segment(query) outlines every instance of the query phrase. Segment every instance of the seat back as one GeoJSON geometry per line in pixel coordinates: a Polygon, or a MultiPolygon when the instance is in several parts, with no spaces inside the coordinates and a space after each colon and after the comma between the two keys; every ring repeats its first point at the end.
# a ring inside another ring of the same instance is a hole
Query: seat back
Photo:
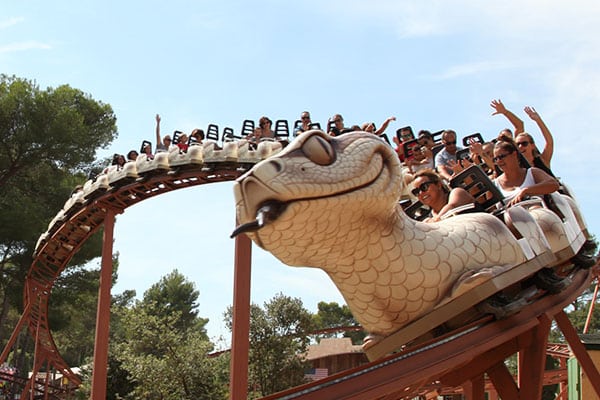
{"type": "MultiPolygon", "coordinates": [[[[147,145],[152,146],[152,143],[150,141],[144,140],[143,140],[141,144],[140,150],[139,153],[145,153],[144,149],[147,145]]],[[[153,152],[151,151],[150,151],[151,153],[153,152]]]]}
{"type": "Polygon", "coordinates": [[[253,120],[244,120],[242,124],[241,134],[240,134],[243,139],[247,136],[252,136],[254,135],[255,123],[253,120]]]}
{"type": "Polygon", "coordinates": [[[177,144],[180,142],[180,136],[184,133],[181,131],[176,130],[173,132],[172,139],[172,144],[176,145],[177,144]]]}
{"type": "MultiPolygon", "coordinates": [[[[301,127],[302,126],[302,122],[301,120],[297,120],[294,122],[293,131],[295,137],[296,135],[297,137],[298,133],[296,133],[297,129],[301,127]]],[[[321,130],[321,126],[319,122],[311,122],[310,126],[309,124],[309,129],[314,130],[312,129],[321,130]]]]}
{"type": "Polygon", "coordinates": [[[404,155],[406,160],[413,159],[416,151],[419,150],[421,146],[419,145],[418,140],[419,139],[413,139],[402,143],[404,152],[404,155]]]}
{"type": "Polygon", "coordinates": [[[504,205],[503,196],[500,191],[479,165],[472,165],[461,172],[452,178],[449,183],[452,188],[461,187],[468,191],[475,199],[477,204],[478,204],[486,211],[492,211],[497,204],[504,205]]]}
{"type": "Polygon", "coordinates": [[[275,123],[275,128],[274,130],[275,134],[275,138],[278,140],[288,141],[289,139],[289,128],[288,121],[286,120],[277,120],[275,123]]]}
{"type": "Polygon", "coordinates": [[[229,127],[225,127],[223,130],[222,138],[222,142],[241,139],[241,136],[239,136],[235,135],[233,128],[229,127]]]}
{"type": "Polygon", "coordinates": [[[298,128],[301,127],[302,123],[302,121],[300,120],[295,120],[293,127],[294,134],[298,128]]]}
{"type": "Polygon", "coordinates": [[[405,126],[396,130],[396,137],[398,141],[398,142],[402,142],[403,140],[401,136],[401,132],[405,130],[407,130],[410,132],[411,136],[411,140],[415,138],[413,130],[411,126],[405,126]]]}
{"type": "Polygon", "coordinates": [[[405,213],[411,218],[418,221],[422,221],[430,215],[431,209],[423,204],[418,200],[407,207],[403,208],[405,213]]]}
{"type": "Polygon", "coordinates": [[[435,144],[441,144],[442,136],[444,130],[440,130],[432,133],[432,137],[434,141],[435,144]]]}
{"type": "Polygon", "coordinates": [[[206,137],[207,140],[211,140],[217,142],[219,141],[219,130],[218,125],[214,124],[209,124],[207,128],[206,137]]]}
{"type": "Polygon", "coordinates": [[[379,137],[384,140],[387,144],[391,146],[390,140],[389,139],[387,135],[388,134],[382,133],[379,137]]]}
{"type": "Polygon", "coordinates": [[[456,153],[456,157],[457,161],[460,160],[469,159],[470,151],[471,150],[467,147],[457,151],[456,153]]]}
{"type": "Polygon", "coordinates": [[[463,137],[462,142],[463,146],[467,147],[470,145],[470,141],[473,140],[476,142],[483,144],[484,140],[481,134],[477,132],[467,136],[463,137]]]}

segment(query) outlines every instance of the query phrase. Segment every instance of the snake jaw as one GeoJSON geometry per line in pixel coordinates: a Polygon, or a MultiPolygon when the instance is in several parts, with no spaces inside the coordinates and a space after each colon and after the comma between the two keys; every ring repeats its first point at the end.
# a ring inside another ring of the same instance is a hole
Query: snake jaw
{"type": "Polygon", "coordinates": [[[287,203],[274,200],[267,201],[257,210],[255,220],[241,224],[235,228],[230,237],[233,238],[241,233],[255,232],[267,224],[275,220],[284,212],[287,207],[287,203]]]}

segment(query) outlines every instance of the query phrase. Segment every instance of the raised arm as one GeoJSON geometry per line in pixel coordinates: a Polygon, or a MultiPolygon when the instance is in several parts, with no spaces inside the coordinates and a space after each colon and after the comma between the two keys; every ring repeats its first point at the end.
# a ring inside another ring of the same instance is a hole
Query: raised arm
{"type": "Polygon", "coordinates": [[[156,148],[159,148],[162,143],[162,140],[160,134],[160,123],[161,119],[159,115],[160,114],[156,114],[156,118],[155,116],[156,122],[156,148]]]}
{"type": "Polygon", "coordinates": [[[374,132],[374,134],[378,136],[382,134],[387,128],[390,123],[391,122],[396,120],[397,119],[393,116],[389,117],[384,121],[379,129],[374,132]]]}
{"type": "Polygon", "coordinates": [[[505,116],[511,123],[515,127],[514,134],[515,137],[519,133],[524,132],[524,124],[522,120],[504,106],[504,105],[500,99],[496,100],[492,100],[490,105],[495,111],[491,114],[494,115],[501,114],[505,116]]]}
{"type": "Polygon", "coordinates": [[[540,116],[533,107],[526,106],[524,110],[531,119],[536,122],[545,140],[545,144],[543,150],[540,155],[545,164],[550,168],[551,159],[553,155],[553,149],[554,145],[553,140],[553,136],[540,116]]]}

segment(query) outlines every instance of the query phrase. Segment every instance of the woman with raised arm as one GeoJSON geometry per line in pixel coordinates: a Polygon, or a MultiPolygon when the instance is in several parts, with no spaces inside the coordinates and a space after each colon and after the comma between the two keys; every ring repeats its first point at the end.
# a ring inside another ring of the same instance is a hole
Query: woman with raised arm
{"type": "Polygon", "coordinates": [[[156,130],[155,128],[156,136],[156,152],[167,151],[169,151],[172,141],[171,137],[169,135],[165,135],[161,140],[160,127],[161,117],[157,113],[155,117],[156,123],[156,130]]]}
{"type": "Polygon", "coordinates": [[[499,167],[502,172],[494,181],[495,185],[499,188],[508,206],[513,205],[531,196],[548,194],[559,190],[559,184],[556,179],[542,170],[535,167],[525,168],[520,165],[518,156],[519,152],[515,143],[511,138],[505,135],[501,135],[496,143],[494,147],[494,156],[493,161],[499,167]]]}
{"type": "Polygon", "coordinates": [[[533,107],[528,106],[523,109],[531,119],[536,122],[546,142],[541,153],[536,146],[533,138],[528,132],[522,132],[515,137],[515,142],[519,150],[531,166],[539,168],[552,175],[551,168],[551,161],[553,153],[554,141],[551,133],[542,119],[533,107]]]}
{"type": "Polygon", "coordinates": [[[505,116],[514,127],[514,132],[507,128],[503,129],[499,134],[500,135],[504,134],[510,137],[516,136],[519,133],[524,131],[524,125],[523,121],[512,112],[506,108],[500,99],[492,100],[490,106],[495,110],[491,116],[500,114],[505,116]]]}
{"type": "Polygon", "coordinates": [[[384,121],[379,129],[376,129],[375,125],[373,122],[367,123],[362,124],[361,129],[362,130],[366,132],[376,134],[374,135],[378,136],[382,135],[387,128],[391,122],[396,120],[396,117],[392,116],[390,117],[389,117],[384,121]]]}

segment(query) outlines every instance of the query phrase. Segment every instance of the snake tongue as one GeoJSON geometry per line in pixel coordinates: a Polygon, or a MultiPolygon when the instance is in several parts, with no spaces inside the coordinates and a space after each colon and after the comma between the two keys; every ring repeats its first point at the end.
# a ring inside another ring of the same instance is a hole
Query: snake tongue
{"type": "Polygon", "coordinates": [[[237,226],[229,237],[233,238],[241,233],[253,232],[257,231],[268,223],[274,221],[284,211],[287,206],[286,203],[274,201],[269,201],[258,209],[255,220],[237,226]]]}

